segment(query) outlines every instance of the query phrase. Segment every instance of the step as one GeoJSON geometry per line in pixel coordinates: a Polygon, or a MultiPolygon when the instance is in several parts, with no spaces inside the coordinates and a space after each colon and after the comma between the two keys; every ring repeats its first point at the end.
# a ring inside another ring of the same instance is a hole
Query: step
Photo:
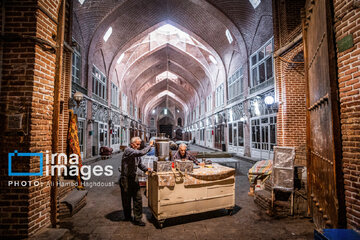
{"type": "Polygon", "coordinates": [[[67,196],[60,200],[59,211],[59,219],[63,219],[64,218],[73,216],[76,213],[83,207],[86,205],[86,196],[88,192],[87,190],[83,190],[73,189],[67,196]]]}

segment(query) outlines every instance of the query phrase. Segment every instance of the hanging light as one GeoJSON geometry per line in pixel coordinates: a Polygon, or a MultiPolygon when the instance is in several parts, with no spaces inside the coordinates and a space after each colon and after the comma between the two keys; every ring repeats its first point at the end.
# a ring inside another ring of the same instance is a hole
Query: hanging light
{"type": "Polygon", "coordinates": [[[265,104],[268,105],[272,105],[274,102],[274,97],[269,95],[270,96],[266,96],[264,100],[265,104]]]}

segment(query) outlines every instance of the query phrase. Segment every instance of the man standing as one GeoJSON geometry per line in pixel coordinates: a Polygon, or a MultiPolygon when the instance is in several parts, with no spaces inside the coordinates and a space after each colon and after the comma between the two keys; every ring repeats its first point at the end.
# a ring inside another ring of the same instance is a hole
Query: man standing
{"type": "Polygon", "coordinates": [[[134,225],[145,226],[145,224],[142,220],[142,198],[138,178],[136,174],[137,168],[138,168],[145,172],[152,170],[141,163],[141,156],[143,156],[150,151],[154,141],[150,141],[149,146],[148,146],[141,150],[139,150],[141,143],[141,139],[138,137],[133,137],[130,142],[130,146],[125,149],[122,157],[121,168],[120,184],[122,201],[123,209],[125,217],[125,221],[131,221],[131,198],[133,202],[134,225]]]}
{"type": "Polygon", "coordinates": [[[187,145],[183,143],[182,142],[179,146],[178,150],[173,157],[172,161],[179,160],[188,160],[192,161],[197,165],[199,164],[198,160],[188,152],[187,151],[187,145]]]}

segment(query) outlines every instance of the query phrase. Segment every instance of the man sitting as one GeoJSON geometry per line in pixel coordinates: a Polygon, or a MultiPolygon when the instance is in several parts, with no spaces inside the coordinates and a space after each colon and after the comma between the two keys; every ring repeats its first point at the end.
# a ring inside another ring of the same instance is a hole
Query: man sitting
{"type": "Polygon", "coordinates": [[[187,145],[183,143],[182,142],[179,146],[178,150],[174,155],[172,158],[173,161],[177,160],[181,160],[183,161],[188,160],[193,161],[197,166],[199,163],[200,162],[196,159],[197,158],[193,156],[188,152],[187,151],[187,145]]]}

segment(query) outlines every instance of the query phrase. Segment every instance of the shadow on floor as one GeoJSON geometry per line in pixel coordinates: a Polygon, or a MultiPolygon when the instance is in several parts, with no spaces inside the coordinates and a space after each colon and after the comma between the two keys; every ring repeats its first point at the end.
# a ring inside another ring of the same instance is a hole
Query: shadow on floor
{"type": "Polygon", "coordinates": [[[71,218],[67,218],[60,222],[60,228],[65,228],[69,230],[71,232],[60,238],[63,239],[82,240],[86,240],[90,238],[90,233],[84,233],[77,231],[79,230],[74,229],[74,225],[71,218]]]}
{"type": "MultiPolygon", "coordinates": [[[[238,213],[241,209],[241,207],[237,205],[235,205],[235,206],[231,212],[231,214],[230,213],[227,209],[223,209],[212,211],[201,213],[182,216],[171,218],[165,220],[164,227],[168,227],[178,225],[194,222],[200,221],[213,218],[223,217],[228,215],[234,215],[238,213]]],[[[153,215],[151,211],[147,206],[145,209],[144,207],[144,212],[146,216],[146,219],[151,223],[157,228],[159,228],[159,226],[158,222],[153,215]]]]}
{"type": "Polygon", "coordinates": [[[124,213],[123,210],[117,210],[119,211],[114,211],[105,215],[105,218],[109,219],[110,221],[117,222],[123,221],[124,217],[124,213]]]}

